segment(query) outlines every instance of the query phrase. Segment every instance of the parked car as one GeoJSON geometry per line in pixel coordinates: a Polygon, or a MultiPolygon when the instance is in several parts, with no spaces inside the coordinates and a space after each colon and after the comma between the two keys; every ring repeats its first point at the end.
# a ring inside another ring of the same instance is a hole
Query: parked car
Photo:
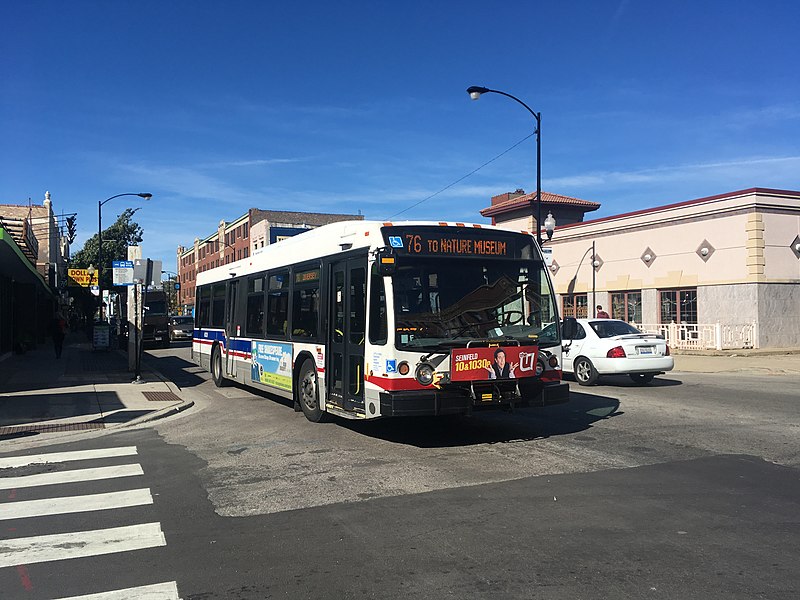
{"type": "Polygon", "coordinates": [[[577,329],[574,339],[563,339],[563,372],[572,373],[579,385],[593,385],[601,375],[627,375],[636,383],[642,385],[649,383],[657,375],[673,369],[675,363],[665,340],[660,335],[644,333],[624,321],[615,319],[577,319],[577,329]]]}
{"type": "Polygon", "coordinates": [[[170,318],[169,324],[170,340],[174,341],[183,340],[190,340],[193,338],[194,318],[190,316],[174,316],[170,318]]]}

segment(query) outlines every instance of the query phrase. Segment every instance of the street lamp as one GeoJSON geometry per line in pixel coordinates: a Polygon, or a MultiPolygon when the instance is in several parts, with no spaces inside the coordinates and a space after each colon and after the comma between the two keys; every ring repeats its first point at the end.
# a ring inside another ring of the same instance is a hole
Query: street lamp
{"type": "Polygon", "coordinates": [[[97,271],[98,277],[98,284],[100,303],[100,318],[103,319],[102,300],[102,286],[101,275],[103,262],[102,261],[102,206],[114,198],[125,196],[137,196],[146,200],[152,198],[152,193],[121,193],[98,202],[98,251],[97,255],[98,261],[97,271]]]}
{"type": "Polygon", "coordinates": [[[541,228],[542,221],[541,218],[541,145],[540,141],[541,119],[541,112],[535,112],[526,104],[518,98],[508,93],[479,86],[470,86],[467,91],[471,99],[476,100],[484,93],[496,93],[513,99],[527,109],[536,121],[536,150],[537,154],[536,163],[537,170],[536,195],[537,210],[536,215],[536,238],[539,245],[542,245],[541,228]]]}

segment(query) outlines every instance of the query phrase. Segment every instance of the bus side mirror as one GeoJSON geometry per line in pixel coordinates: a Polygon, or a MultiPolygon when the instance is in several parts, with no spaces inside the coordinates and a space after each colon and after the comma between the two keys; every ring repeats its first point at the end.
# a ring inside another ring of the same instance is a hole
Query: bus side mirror
{"type": "Polygon", "coordinates": [[[562,324],[562,340],[571,340],[575,338],[577,334],[577,320],[573,317],[564,317],[562,324]]]}
{"type": "Polygon", "coordinates": [[[396,256],[392,249],[384,247],[378,250],[376,256],[376,261],[378,274],[382,276],[389,276],[394,274],[396,269],[396,256]]]}

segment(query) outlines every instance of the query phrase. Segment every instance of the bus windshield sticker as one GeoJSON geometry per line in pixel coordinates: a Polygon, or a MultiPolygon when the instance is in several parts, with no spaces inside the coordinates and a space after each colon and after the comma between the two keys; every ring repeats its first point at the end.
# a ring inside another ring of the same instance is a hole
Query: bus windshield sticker
{"type": "Polygon", "coordinates": [[[292,344],[263,341],[252,341],[252,358],[251,377],[252,381],[277,387],[288,391],[292,391],[292,344]]]}
{"type": "Polygon", "coordinates": [[[467,381],[532,377],[536,375],[536,367],[538,347],[529,347],[507,346],[503,347],[456,349],[451,350],[451,381],[467,381]]]}

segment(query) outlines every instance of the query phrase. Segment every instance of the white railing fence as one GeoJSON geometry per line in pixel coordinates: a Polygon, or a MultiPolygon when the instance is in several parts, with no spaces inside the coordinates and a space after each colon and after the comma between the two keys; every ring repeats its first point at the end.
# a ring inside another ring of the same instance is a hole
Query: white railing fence
{"type": "Polygon", "coordinates": [[[673,322],[668,324],[632,324],[643,332],[655,333],[664,337],[671,348],[680,349],[695,349],[699,350],[710,349],[722,350],[731,349],[758,348],[757,322],[753,322],[746,324],[690,324],[673,322]]]}

